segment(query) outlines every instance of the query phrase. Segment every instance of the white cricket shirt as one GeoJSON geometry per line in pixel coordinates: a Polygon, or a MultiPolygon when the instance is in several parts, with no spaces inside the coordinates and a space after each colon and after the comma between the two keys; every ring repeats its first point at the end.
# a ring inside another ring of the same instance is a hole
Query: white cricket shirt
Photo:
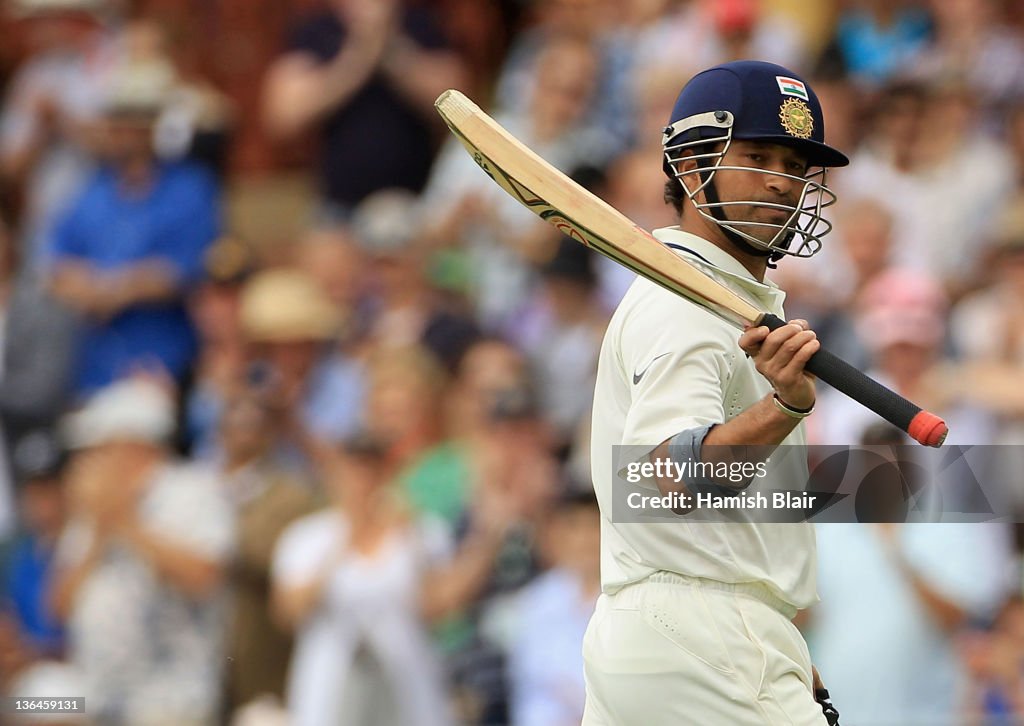
{"type": "MultiPolygon", "coordinates": [[[[615,476],[614,446],[623,445],[653,448],[681,431],[729,420],[771,392],[771,386],[738,346],[739,330],[709,312],[643,278],[636,279],[609,322],[600,354],[594,401],[591,450],[592,476],[602,512],[602,588],[607,594],[660,570],[731,583],[761,582],[790,605],[804,609],[817,601],[815,538],[813,526],[806,523],[738,523],[688,522],[684,516],[671,523],[622,523],[612,521],[613,487],[624,483],[615,476]]],[[[673,227],[654,231],[654,235],[734,291],[783,319],[784,293],[771,282],[759,283],[734,257],[707,241],[673,227]]],[[[771,461],[770,475],[782,481],[807,482],[806,457],[787,455],[771,461]]],[[[802,422],[782,444],[802,445],[806,442],[802,422]]]]}

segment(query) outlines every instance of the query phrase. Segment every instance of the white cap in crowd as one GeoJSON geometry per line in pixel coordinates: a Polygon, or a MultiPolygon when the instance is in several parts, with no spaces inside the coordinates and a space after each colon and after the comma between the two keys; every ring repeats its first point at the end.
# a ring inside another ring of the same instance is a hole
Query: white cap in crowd
{"type": "Polygon", "coordinates": [[[68,447],[77,449],[90,447],[114,441],[138,441],[159,444],[166,443],[174,433],[176,421],[174,401],[168,391],[156,382],[140,378],[127,378],[112,384],[93,395],[79,411],[70,414],[64,419],[63,433],[68,447]]]}

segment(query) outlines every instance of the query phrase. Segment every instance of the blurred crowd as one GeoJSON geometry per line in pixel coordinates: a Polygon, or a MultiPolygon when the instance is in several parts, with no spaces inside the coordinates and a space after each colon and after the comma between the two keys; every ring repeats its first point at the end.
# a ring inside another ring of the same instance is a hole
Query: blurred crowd
{"type": "MultiPolygon", "coordinates": [[[[825,108],[827,141],[853,158],[828,180],[840,197],[823,251],[812,260],[783,260],[773,276],[787,291],[787,314],[808,319],[827,347],[950,422],[952,444],[999,444],[1006,472],[1024,461],[1024,308],[1024,9],[1014,0],[298,0],[260,74],[258,114],[218,82],[218,67],[195,64],[151,3],[122,0],[3,0],[4,25],[21,50],[0,81],[0,579],[0,691],[18,696],[86,696],[89,720],[52,719],[114,726],[559,725],[579,724],[583,701],[581,639],[600,586],[598,512],[589,485],[589,417],[596,362],[604,326],[633,274],[561,237],[489,182],[443,127],[432,106],[442,89],[462,87],[531,148],[648,229],[676,223],[664,199],[660,137],[678,90],[695,71],[727,59],[756,58],[781,63],[809,77],[825,108]],[[282,150],[270,175],[300,172],[311,182],[297,229],[263,234],[231,211],[250,173],[238,162],[237,138],[255,123],[264,148],[282,150]]],[[[1018,531],[1010,525],[849,525],[819,527],[822,604],[800,619],[824,679],[849,723],[1024,723],[1024,611],[1018,531]]],[[[900,435],[837,394],[821,390],[809,437],[818,444],[901,443],[900,435]]],[[[238,35],[222,63],[256,52],[238,35]]]]}

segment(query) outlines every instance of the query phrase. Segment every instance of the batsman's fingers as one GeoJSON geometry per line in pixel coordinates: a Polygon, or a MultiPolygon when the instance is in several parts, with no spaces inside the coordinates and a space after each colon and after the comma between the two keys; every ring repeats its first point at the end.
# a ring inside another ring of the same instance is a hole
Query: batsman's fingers
{"type": "Polygon", "coordinates": [[[804,330],[809,330],[810,328],[808,321],[804,319],[794,319],[787,322],[790,324],[794,324],[800,326],[804,330]]]}
{"type": "Polygon", "coordinates": [[[790,360],[806,347],[809,342],[817,340],[814,331],[808,330],[804,330],[782,342],[776,357],[784,356],[787,361],[786,366],[788,362],[790,360]]]}
{"type": "Polygon", "coordinates": [[[800,347],[794,351],[788,361],[782,369],[780,374],[780,378],[794,379],[806,375],[810,375],[804,369],[808,361],[821,347],[820,342],[815,338],[806,339],[800,347]]]}
{"type": "MultiPolygon", "coordinates": [[[[798,336],[814,335],[812,331],[806,331],[797,324],[790,323],[771,332],[763,342],[759,356],[766,361],[774,359],[788,342],[798,336]]],[[[778,361],[777,365],[784,365],[792,355],[806,341],[794,342],[786,349],[788,353],[783,360],[778,361]]]]}
{"type": "Polygon", "coordinates": [[[757,362],[757,369],[769,380],[780,385],[791,385],[799,381],[803,376],[803,368],[807,360],[821,346],[817,344],[816,335],[811,331],[802,331],[782,341],[773,355],[767,357],[767,342],[762,349],[762,354],[757,362]],[[813,348],[809,350],[804,349],[813,342],[813,348]]]}
{"type": "Polygon", "coordinates": [[[738,344],[744,352],[751,356],[756,356],[760,350],[763,341],[767,338],[770,333],[769,327],[764,326],[758,327],[748,327],[739,338],[738,344]]]}

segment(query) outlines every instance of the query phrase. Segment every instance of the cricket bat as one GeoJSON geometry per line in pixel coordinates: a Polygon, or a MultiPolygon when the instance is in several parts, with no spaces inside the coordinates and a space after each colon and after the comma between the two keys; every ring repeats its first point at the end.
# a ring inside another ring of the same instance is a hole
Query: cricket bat
{"type": "MultiPolygon", "coordinates": [[[[684,297],[742,330],[746,325],[766,326],[773,330],[786,324],[781,318],[761,310],[696,267],[598,197],[584,189],[529,149],[458,90],[447,90],[434,102],[440,116],[484,172],[511,196],[572,239],[612,259],[666,289],[684,297]]],[[[806,370],[887,420],[923,445],[939,447],[949,431],[943,419],[917,406],[822,348],[807,362],[806,370]]]]}

